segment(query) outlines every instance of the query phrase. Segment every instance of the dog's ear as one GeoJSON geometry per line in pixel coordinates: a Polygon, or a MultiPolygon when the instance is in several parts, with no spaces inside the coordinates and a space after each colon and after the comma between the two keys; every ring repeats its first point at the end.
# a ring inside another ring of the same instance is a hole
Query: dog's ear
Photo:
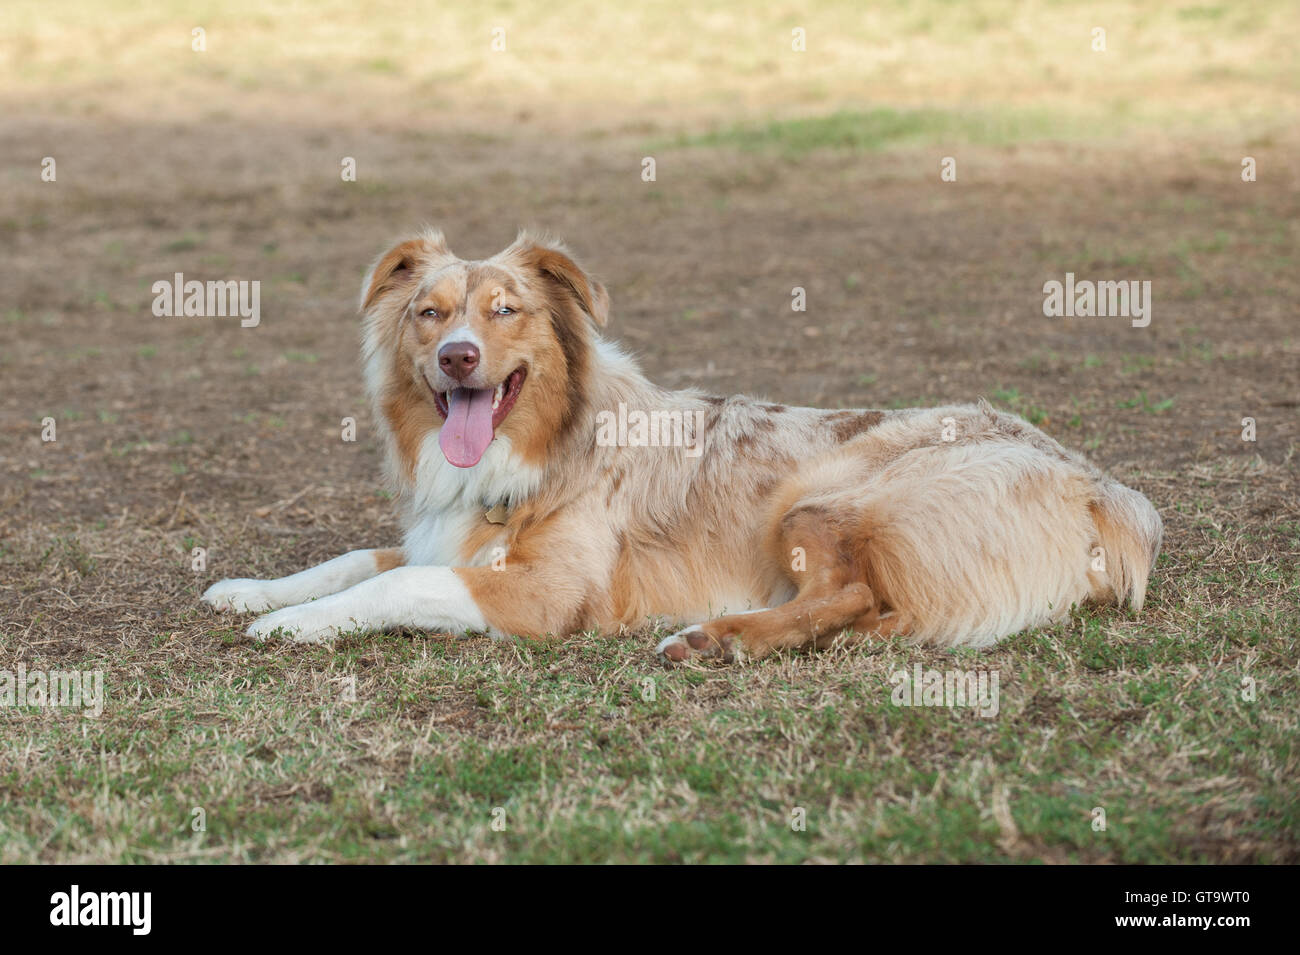
{"type": "Polygon", "coordinates": [[[581,268],[573,259],[561,243],[545,238],[535,238],[522,231],[515,242],[506,252],[517,261],[539,272],[545,277],[559,285],[562,290],[575,298],[577,303],[597,326],[604,327],[609,319],[609,296],[604,286],[581,268]]]}
{"type": "Polygon", "coordinates": [[[416,238],[401,243],[382,255],[374,264],[364,278],[361,291],[361,311],[367,310],[384,295],[393,290],[407,286],[414,278],[417,267],[440,257],[452,257],[442,233],[431,230],[416,238]]]}

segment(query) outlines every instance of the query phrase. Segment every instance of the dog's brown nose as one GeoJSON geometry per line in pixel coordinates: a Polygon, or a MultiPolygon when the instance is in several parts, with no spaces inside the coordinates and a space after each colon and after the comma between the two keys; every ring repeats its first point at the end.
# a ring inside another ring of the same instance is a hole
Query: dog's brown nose
{"type": "Polygon", "coordinates": [[[449,343],[441,347],[438,354],[440,368],[444,373],[458,381],[462,381],[474,371],[480,359],[480,352],[476,346],[468,342],[461,341],[449,343]]]}

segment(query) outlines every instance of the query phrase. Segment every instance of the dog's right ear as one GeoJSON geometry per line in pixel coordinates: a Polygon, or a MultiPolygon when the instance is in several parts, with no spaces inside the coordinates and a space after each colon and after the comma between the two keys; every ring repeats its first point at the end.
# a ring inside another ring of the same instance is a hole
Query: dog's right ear
{"type": "Polygon", "coordinates": [[[573,260],[562,243],[546,236],[535,236],[521,229],[514,243],[500,254],[535,270],[555,283],[573,297],[584,313],[600,328],[608,323],[610,302],[608,293],[603,285],[592,277],[573,260]]]}
{"type": "Polygon", "coordinates": [[[366,311],[385,294],[408,285],[414,278],[417,268],[437,258],[452,257],[441,232],[431,230],[417,238],[403,242],[382,255],[374,264],[363,279],[360,306],[362,311],[366,311]]]}

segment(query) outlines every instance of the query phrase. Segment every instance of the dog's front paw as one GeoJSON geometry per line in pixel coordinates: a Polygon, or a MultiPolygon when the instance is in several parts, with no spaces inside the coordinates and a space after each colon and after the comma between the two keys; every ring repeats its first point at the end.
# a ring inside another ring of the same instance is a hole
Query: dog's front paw
{"type": "Polygon", "coordinates": [[[693,660],[712,659],[727,663],[737,662],[744,659],[742,644],[733,634],[718,638],[711,635],[706,629],[707,625],[693,625],[666,637],[655,647],[658,658],[664,666],[670,667],[693,660]]]}
{"type": "Polygon", "coordinates": [[[320,643],[333,641],[339,634],[355,627],[351,622],[341,622],[317,603],[287,607],[265,615],[256,620],[246,631],[246,635],[260,642],[278,634],[297,643],[320,643]]]}
{"type": "Polygon", "coordinates": [[[283,605],[274,598],[271,586],[273,582],[253,579],[225,579],[214,584],[205,591],[200,599],[218,611],[229,612],[263,612],[283,605]]]}

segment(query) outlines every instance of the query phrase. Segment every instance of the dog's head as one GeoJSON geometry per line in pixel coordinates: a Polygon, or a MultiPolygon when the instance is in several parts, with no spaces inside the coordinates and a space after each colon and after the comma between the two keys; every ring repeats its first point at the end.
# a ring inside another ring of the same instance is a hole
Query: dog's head
{"type": "Polygon", "coordinates": [[[366,317],[367,382],[395,437],[398,451],[412,471],[423,435],[438,428],[440,447],[448,462],[461,469],[477,465],[496,436],[504,434],[523,459],[539,465],[549,443],[580,414],[592,343],[592,323],[603,326],[608,318],[608,297],[604,287],[580,268],[559,243],[521,233],[513,244],[485,261],[466,261],[454,255],[439,232],[428,232],[388,250],[375,264],[362,285],[362,310],[366,317]]]}

